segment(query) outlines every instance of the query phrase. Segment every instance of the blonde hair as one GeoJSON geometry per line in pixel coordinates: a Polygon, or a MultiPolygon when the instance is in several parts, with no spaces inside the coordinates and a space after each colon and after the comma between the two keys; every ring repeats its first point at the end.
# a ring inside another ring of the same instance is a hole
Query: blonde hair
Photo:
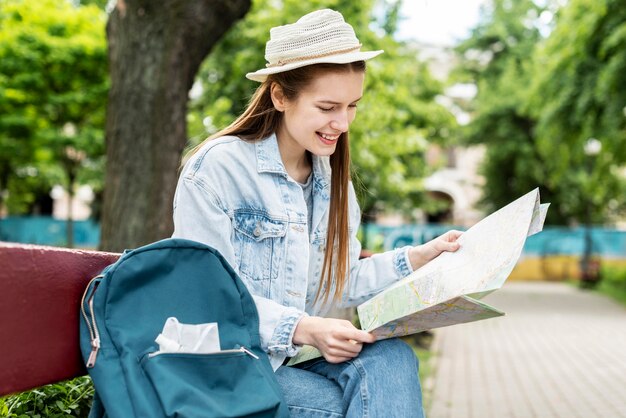
{"type": "MultiPolygon", "coordinates": [[[[254,141],[263,139],[278,131],[284,114],[275,109],[271,97],[271,85],[276,82],[281,88],[286,98],[291,101],[296,100],[299,93],[309,85],[318,74],[337,72],[364,72],[366,67],[364,60],[346,64],[317,64],[299,68],[289,71],[270,75],[257,89],[244,112],[226,128],[214,134],[189,151],[185,160],[196,152],[207,142],[216,138],[228,135],[237,136],[244,140],[254,141]]],[[[348,190],[350,178],[350,163],[349,136],[346,131],[340,137],[334,153],[330,156],[331,174],[331,186],[329,216],[324,259],[320,284],[316,292],[315,301],[322,297],[326,304],[333,288],[332,301],[340,299],[349,277],[349,273],[348,190]]]]}

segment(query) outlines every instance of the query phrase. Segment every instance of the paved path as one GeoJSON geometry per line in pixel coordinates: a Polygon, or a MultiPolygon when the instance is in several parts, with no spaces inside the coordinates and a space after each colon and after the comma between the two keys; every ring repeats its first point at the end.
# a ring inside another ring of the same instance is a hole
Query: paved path
{"type": "Polygon", "coordinates": [[[428,418],[512,418],[541,417],[586,418],[593,417],[626,418],[626,308],[594,293],[581,291],[567,284],[509,282],[501,289],[485,298],[485,302],[506,312],[506,316],[437,330],[433,347],[435,352],[435,377],[424,386],[433,388],[428,418]]]}

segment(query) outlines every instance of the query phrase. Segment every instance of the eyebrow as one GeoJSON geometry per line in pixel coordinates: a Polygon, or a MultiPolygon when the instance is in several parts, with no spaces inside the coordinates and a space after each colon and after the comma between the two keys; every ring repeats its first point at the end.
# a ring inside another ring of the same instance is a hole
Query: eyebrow
{"type": "MultiPolygon", "coordinates": [[[[337,105],[342,103],[330,100],[318,100],[319,103],[323,103],[337,105]]],[[[351,102],[349,103],[354,103],[359,101],[360,99],[361,101],[362,96],[351,102]]]]}

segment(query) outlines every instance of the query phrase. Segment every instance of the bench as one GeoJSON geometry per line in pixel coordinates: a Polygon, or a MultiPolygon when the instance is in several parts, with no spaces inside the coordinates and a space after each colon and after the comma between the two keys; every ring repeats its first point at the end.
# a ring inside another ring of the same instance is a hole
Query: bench
{"type": "Polygon", "coordinates": [[[0,242],[0,396],[19,392],[86,374],[86,370],[80,353],[79,342],[79,321],[80,301],[87,283],[105,267],[119,259],[119,254],[0,242]]]}
{"type": "MultiPolygon", "coordinates": [[[[79,347],[79,332],[80,302],[84,291],[90,279],[100,273],[103,268],[117,260],[120,254],[23,244],[0,242],[0,397],[79,376],[86,375],[86,371],[79,347]]],[[[369,251],[363,250],[361,257],[370,256],[369,251]]]]}

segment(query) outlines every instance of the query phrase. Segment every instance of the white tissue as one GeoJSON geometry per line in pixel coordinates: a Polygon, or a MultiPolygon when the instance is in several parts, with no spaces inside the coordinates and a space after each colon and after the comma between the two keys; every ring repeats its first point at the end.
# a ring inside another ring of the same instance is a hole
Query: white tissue
{"type": "Polygon", "coordinates": [[[216,352],[221,350],[217,323],[193,324],[186,324],[180,323],[175,317],[171,317],[166,320],[162,331],[154,341],[159,345],[159,351],[151,355],[163,353],[189,353],[204,354],[216,352]]]}

